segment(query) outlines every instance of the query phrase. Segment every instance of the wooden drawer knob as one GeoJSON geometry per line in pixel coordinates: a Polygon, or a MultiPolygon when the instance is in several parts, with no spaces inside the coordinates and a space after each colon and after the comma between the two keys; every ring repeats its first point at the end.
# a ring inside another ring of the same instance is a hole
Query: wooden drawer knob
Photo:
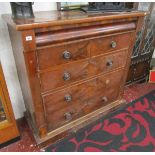
{"type": "Polygon", "coordinates": [[[66,112],[64,115],[66,120],[71,120],[72,118],[72,113],[70,112],[66,112]]]}
{"type": "Polygon", "coordinates": [[[107,97],[105,96],[103,97],[102,98],[102,102],[105,103],[108,101],[107,97]]]}
{"type": "Polygon", "coordinates": [[[112,67],[113,65],[113,61],[112,60],[108,60],[106,64],[108,67],[112,67]]]}
{"type": "Polygon", "coordinates": [[[65,72],[63,76],[64,81],[66,81],[70,80],[71,76],[70,73],[66,72],[65,72]]]}
{"type": "Polygon", "coordinates": [[[66,51],[63,52],[63,58],[67,60],[69,60],[71,57],[71,53],[70,52],[66,50],[66,51]]]}
{"type": "Polygon", "coordinates": [[[66,94],[64,97],[64,99],[67,103],[68,102],[72,101],[72,96],[70,94],[66,94]]]}
{"type": "Polygon", "coordinates": [[[114,48],[116,48],[117,44],[115,41],[112,41],[111,43],[111,47],[114,48]]]}

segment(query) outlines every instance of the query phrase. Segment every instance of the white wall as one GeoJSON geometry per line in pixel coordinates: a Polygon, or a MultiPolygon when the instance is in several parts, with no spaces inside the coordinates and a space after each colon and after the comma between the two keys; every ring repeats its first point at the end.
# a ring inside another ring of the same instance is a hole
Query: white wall
{"type": "MultiPolygon", "coordinates": [[[[3,69],[10,97],[13,109],[15,116],[16,119],[23,117],[23,113],[25,110],[24,102],[18,77],[15,63],[11,45],[9,36],[8,29],[6,24],[1,17],[2,14],[11,13],[10,3],[8,2],[0,2],[0,59],[3,69]]],[[[56,9],[56,3],[54,2],[48,2],[44,3],[40,2],[35,2],[33,6],[34,13],[36,11],[57,10],[56,9]]]]}

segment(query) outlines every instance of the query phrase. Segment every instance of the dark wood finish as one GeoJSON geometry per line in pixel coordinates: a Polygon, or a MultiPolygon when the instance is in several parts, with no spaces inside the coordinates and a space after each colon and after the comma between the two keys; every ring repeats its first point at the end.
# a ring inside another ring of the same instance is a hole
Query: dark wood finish
{"type": "Polygon", "coordinates": [[[88,14],[78,11],[63,12],[55,11],[43,12],[36,13],[34,19],[23,19],[13,20],[10,15],[4,15],[3,17],[7,22],[9,26],[9,30],[21,84],[27,110],[26,114],[30,125],[34,133],[34,135],[38,144],[47,144],[48,142],[55,141],[93,121],[112,109],[123,103],[122,96],[124,86],[126,79],[129,66],[131,53],[135,40],[136,33],[140,28],[142,26],[143,18],[147,13],[134,11],[135,12],[108,13],[98,14],[88,14]]]}
{"type": "Polygon", "coordinates": [[[0,121],[0,147],[3,143],[7,143],[6,142],[11,140],[12,139],[19,137],[19,133],[16,123],[12,108],[11,103],[8,92],[4,76],[2,69],[1,62],[0,64],[0,98],[2,105],[4,109],[4,114],[6,115],[6,119],[2,121],[0,121]]]}

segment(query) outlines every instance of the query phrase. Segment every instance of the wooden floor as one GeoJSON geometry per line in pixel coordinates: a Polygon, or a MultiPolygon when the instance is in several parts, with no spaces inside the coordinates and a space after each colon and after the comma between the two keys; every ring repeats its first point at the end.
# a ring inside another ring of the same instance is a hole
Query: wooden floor
{"type": "MultiPolygon", "coordinates": [[[[23,121],[18,123],[19,128],[21,135],[21,140],[18,141],[5,147],[1,149],[0,148],[0,152],[28,152],[43,151],[43,149],[39,148],[36,144],[28,126],[26,121],[24,119],[23,121]]],[[[128,87],[125,88],[124,94],[124,98],[128,103],[151,91],[155,89],[155,84],[135,84],[135,85],[128,87]]]]}

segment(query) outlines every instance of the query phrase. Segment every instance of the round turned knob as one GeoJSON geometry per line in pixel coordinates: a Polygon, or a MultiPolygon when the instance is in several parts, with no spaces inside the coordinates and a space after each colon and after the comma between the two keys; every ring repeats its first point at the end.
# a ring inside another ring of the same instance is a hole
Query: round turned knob
{"type": "Polygon", "coordinates": [[[64,99],[67,103],[68,102],[72,101],[72,96],[70,94],[66,94],[64,97],[64,99]]]}
{"type": "Polygon", "coordinates": [[[68,60],[69,59],[71,58],[71,53],[70,52],[66,50],[66,51],[63,52],[63,58],[68,60]]]}
{"type": "Polygon", "coordinates": [[[106,96],[102,97],[103,104],[104,102],[105,104],[108,100],[106,96]]]}
{"type": "Polygon", "coordinates": [[[111,83],[110,82],[110,80],[108,79],[104,82],[107,84],[111,83]]]}
{"type": "Polygon", "coordinates": [[[117,44],[115,41],[112,41],[111,43],[111,47],[114,48],[116,48],[117,44]]]}
{"type": "Polygon", "coordinates": [[[113,61],[112,60],[108,60],[106,64],[108,67],[112,67],[113,65],[113,61]]]}
{"type": "Polygon", "coordinates": [[[66,81],[70,80],[71,76],[70,73],[66,72],[65,72],[63,76],[63,79],[66,81]]]}
{"type": "Polygon", "coordinates": [[[71,112],[66,112],[64,115],[66,119],[67,120],[71,120],[72,119],[72,115],[71,112]]]}

